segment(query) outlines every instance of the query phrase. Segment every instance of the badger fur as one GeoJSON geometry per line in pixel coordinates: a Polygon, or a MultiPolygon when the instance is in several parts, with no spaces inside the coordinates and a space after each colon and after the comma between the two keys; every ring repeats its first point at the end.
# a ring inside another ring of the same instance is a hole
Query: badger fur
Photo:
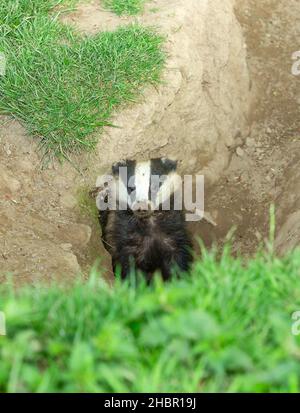
{"type": "MultiPolygon", "coordinates": [[[[126,278],[132,269],[141,271],[149,281],[157,270],[166,281],[174,272],[181,273],[189,270],[192,260],[192,243],[187,231],[184,212],[174,209],[174,195],[182,181],[177,173],[177,161],[161,158],[144,162],[138,162],[129,160],[115,164],[112,168],[113,188],[111,195],[116,198],[117,209],[109,209],[99,211],[99,217],[104,245],[111,255],[114,273],[120,268],[122,278],[126,278]],[[170,207],[168,211],[162,208],[167,202],[170,207]],[[126,177],[119,173],[126,169],[126,177]],[[123,189],[118,192],[117,187],[123,189]]],[[[99,209],[99,202],[98,198],[97,203],[99,209]]]]}

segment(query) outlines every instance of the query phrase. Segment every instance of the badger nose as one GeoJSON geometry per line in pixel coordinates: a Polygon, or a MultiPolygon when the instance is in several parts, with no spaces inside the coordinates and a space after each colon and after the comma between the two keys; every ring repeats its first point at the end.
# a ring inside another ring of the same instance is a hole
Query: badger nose
{"type": "Polygon", "coordinates": [[[133,204],[133,209],[135,212],[139,212],[148,211],[151,209],[151,203],[148,201],[139,201],[141,202],[136,202],[134,206],[133,204]]]}
{"type": "Polygon", "coordinates": [[[149,204],[148,202],[144,201],[145,202],[141,202],[137,203],[136,208],[137,211],[143,211],[148,210],[150,205],[149,204]]]}

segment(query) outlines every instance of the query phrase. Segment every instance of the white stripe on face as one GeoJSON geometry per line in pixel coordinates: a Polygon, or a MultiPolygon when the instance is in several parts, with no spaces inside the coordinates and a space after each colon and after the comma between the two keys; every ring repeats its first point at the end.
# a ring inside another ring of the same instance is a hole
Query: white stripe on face
{"type": "Polygon", "coordinates": [[[175,172],[174,172],[164,177],[166,178],[160,188],[156,196],[155,205],[156,208],[170,200],[171,195],[174,194],[178,193],[179,190],[182,190],[182,180],[180,176],[175,172]]]}
{"type": "Polygon", "coordinates": [[[136,164],[135,175],[135,194],[136,202],[144,202],[149,200],[149,192],[151,180],[151,163],[149,160],[148,162],[144,162],[136,164]]]}

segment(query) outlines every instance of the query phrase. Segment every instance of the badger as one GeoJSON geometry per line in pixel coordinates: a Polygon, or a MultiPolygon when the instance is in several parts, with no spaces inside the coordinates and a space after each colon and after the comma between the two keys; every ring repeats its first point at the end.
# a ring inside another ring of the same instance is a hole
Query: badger
{"type": "Polygon", "coordinates": [[[174,274],[179,274],[189,271],[192,261],[192,244],[186,224],[184,211],[175,209],[175,195],[182,184],[181,178],[177,172],[177,161],[164,158],[158,158],[143,162],[139,162],[132,160],[121,161],[112,166],[111,179],[100,185],[101,189],[97,197],[97,204],[99,211],[99,220],[102,231],[102,239],[105,247],[112,257],[113,270],[115,274],[119,271],[122,279],[126,278],[132,270],[141,272],[149,282],[155,273],[159,272],[164,280],[168,280],[174,274]]]}

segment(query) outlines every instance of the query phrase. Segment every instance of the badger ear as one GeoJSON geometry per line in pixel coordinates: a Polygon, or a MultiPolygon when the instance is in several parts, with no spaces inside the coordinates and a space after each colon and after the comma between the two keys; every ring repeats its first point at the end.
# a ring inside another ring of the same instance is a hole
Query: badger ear
{"type": "Polygon", "coordinates": [[[162,162],[168,171],[176,171],[177,169],[178,162],[177,160],[173,160],[166,158],[162,158],[162,162]]]}
{"type": "Polygon", "coordinates": [[[118,162],[112,165],[112,172],[114,176],[120,175],[119,174],[119,168],[124,167],[126,167],[126,162],[127,161],[123,160],[118,162]]]}

